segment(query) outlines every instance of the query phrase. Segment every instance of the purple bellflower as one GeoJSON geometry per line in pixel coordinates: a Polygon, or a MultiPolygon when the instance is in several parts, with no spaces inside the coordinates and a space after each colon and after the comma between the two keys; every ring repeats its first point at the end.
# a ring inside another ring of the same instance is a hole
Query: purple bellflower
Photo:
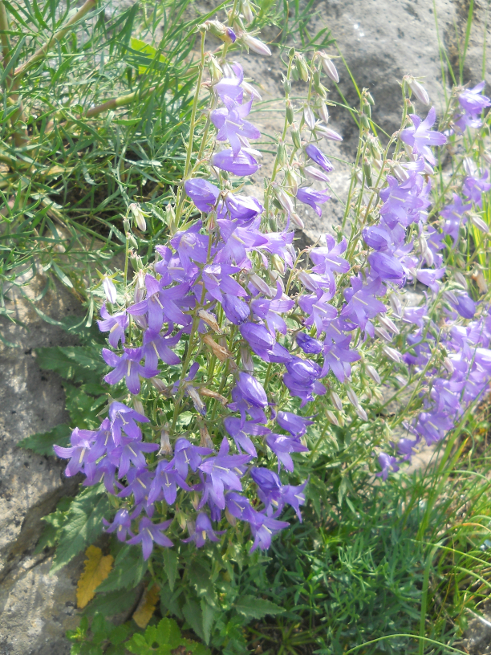
{"type": "Polygon", "coordinates": [[[321,191],[317,191],[310,187],[304,187],[298,189],[296,197],[299,201],[312,207],[319,216],[323,215],[320,205],[328,201],[330,197],[326,190],[321,191]]]}
{"type": "Polygon", "coordinates": [[[186,180],[184,187],[187,194],[192,200],[197,208],[201,211],[207,213],[213,209],[217,202],[220,193],[220,189],[205,179],[197,178],[186,180]]]}
{"type": "Polygon", "coordinates": [[[307,156],[316,163],[323,169],[327,172],[331,172],[334,168],[332,164],[322,152],[313,144],[309,144],[305,149],[307,156]]]}
{"type": "Polygon", "coordinates": [[[141,386],[140,377],[147,378],[158,376],[158,370],[140,364],[142,357],[142,347],[138,348],[124,348],[123,356],[119,357],[114,353],[106,348],[102,349],[102,355],[106,363],[115,369],[105,376],[104,379],[108,384],[113,385],[119,383],[124,377],[127,388],[132,394],[137,395],[140,391],[141,386]]]}
{"type": "Polygon", "coordinates": [[[143,557],[146,561],[150,556],[153,550],[153,546],[154,542],[163,547],[172,547],[173,545],[172,541],[162,532],[168,528],[172,521],[172,519],[161,523],[155,524],[148,518],[145,517],[140,520],[139,527],[139,533],[127,541],[128,544],[134,545],[140,543],[142,544],[143,557]]]}
{"type": "Polygon", "coordinates": [[[206,539],[214,542],[218,542],[221,540],[216,536],[224,533],[226,531],[215,532],[212,527],[210,519],[207,514],[200,512],[196,518],[196,522],[191,531],[190,537],[182,540],[185,543],[193,541],[198,549],[205,545],[206,539]]]}
{"type": "Polygon", "coordinates": [[[436,120],[436,111],[433,106],[429,111],[425,120],[423,121],[417,115],[411,114],[410,117],[414,126],[402,130],[400,137],[402,141],[412,147],[414,154],[421,154],[430,164],[435,165],[436,160],[429,146],[440,146],[445,144],[447,140],[445,135],[436,131],[431,131],[431,128],[434,124],[436,120]]]}
{"type": "Polygon", "coordinates": [[[108,340],[111,347],[117,349],[120,340],[123,345],[125,342],[125,331],[128,327],[129,321],[126,311],[112,315],[107,311],[105,303],[103,304],[100,310],[101,315],[103,320],[98,320],[97,322],[101,332],[109,332],[108,340]]]}
{"type": "Polygon", "coordinates": [[[103,518],[102,521],[105,526],[107,526],[104,531],[109,533],[116,532],[117,539],[121,542],[125,542],[128,534],[132,537],[134,536],[131,531],[131,518],[127,509],[123,508],[118,510],[111,524],[103,518]]]}
{"type": "Polygon", "coordinates": [[[252,155],[244,151],[244,148],[235,155],[232,149],[227,149],[212,155],[212,165],[238,176],[245,176],[252,175],[259,169],[259,165],[252,155]]]}

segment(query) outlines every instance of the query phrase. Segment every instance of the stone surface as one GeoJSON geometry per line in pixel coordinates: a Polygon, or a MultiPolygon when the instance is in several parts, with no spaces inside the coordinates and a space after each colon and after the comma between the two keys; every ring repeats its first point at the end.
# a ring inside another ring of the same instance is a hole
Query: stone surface
{"type": "MultiPolygon", "coordinates": [[[[3,337],[18,346],[12,349],[0,342],[0,369],[3,375],[0,390],[0,655],[19,655],[64,654],[69,652],[69,645],[64,636],[66,629],[73,627],[79,619],[74,619],[75,587],[71,577],[77,577],[78,563],[49,577],[50,558],[42,554],[33,557],[32,552],[42,529],[41,518],[52,511],[61,497],[74,492],[76,483],[65,479],[62,473],[64,466],[54,458],[42,457],[17,447],[19,440],[36,432],[43,432],[68,419],[64,407],[64,392],[59,378],[53,373],[39,370],[33,349],[43,346],[67,345],[74,340],[60,329],[43,321],[30,304],[18,291],[11,291],[5,305],[12,312],[11,316],[25,325],[16,325],[4,317],[0,317],[0,329],[3,337]]],[[[68,314],[81,314],[79,303],[59,285],[50,289],[37,306],[40,310],[56,319],[68,314]]],[[[39,275],[23,289],[31,299],[40,294],[47,281],[39,275]]]]}

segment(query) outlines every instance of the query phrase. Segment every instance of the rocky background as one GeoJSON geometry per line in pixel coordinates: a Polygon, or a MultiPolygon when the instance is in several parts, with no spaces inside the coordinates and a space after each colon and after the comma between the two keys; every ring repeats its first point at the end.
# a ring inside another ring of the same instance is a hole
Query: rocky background
{"type": "MultiPolygon", "coordinates": [[[[62,474],[64,465],[53,458],[39,457],[17,447],[18,441],[31,434],[45,431],[66,420],[63,389],[56,375],[40,371],[33,350],[39,346],[68,345],[70,338],[59,329],[45,323],[18,292],[6,298],[7,307],[25,326],[16,325],[0,316],[0,329],[3,337],[18,347],[10,348],[0,342],[0,369],[2,376],[0,387],[0,655],[67,655],[71,649],[64,632],[78,623],[75,595],[76,582],[80,574],[83,555],[53,576],[48,576],[53,553],[32,554],[43,525],[41,518],[53,510],[60,497],[74,493],[76,481],[67,481],[62,474]]],[[[401,93],[398,82],[406,73],[421,77],[436,107],[442,107],[444,96],[440,44],[451,66],[458,70],[458,49],[465,33],[469,0],[318,0],[310,28],[311,34],[327,26],[336,40],[360,88],[367,87],[376,101],[373,118],[390,134],[399,127],[401,93]]],[[[332,108],[332,127],[345,136],[342,145],[329,143],[325,151],[337,162],[332,181],[334,194],[342,198],[347,188],[346,170],[356,148],[356,126],[340,110],[332,108]]],[[[247,74],[258,83],[265,99],[282,98],[282,64],[277,52],[270,59],[251,54],[240,57],[247,74]]],[[[484,32],[490,23],[487,0],[474,0],[475,14],[464,71],[464,81],[475,84],[483,78],[482,63],[484,32]]],[[[64,315],[83,313],[76,301],[62,288],[52,288],[39,305],[41,310],[56,319],[64,315]]],[[[314,213],[303,216],[307,235],[314,239],[340,216],[341,202],[334,199],[321,220],[314,213]]],[[[357,106],[357,96],[348,75],[338,59],[342,93],[350,104],[357,106]]],[[[282,120],[280,111],[259,116],[263,131],[273,135],[282,120]]],[[[36,297],[46,280],[37,277],[25,288],[31,298],[36,297]]],[[[476,653],[483,654],[480,637],[471,636],[468,646],[476,653]]],[[[279,30],[272,28],[264,34],[265,40],[272,40],[279,30]]],[[[491,72],[485,72],[489,92],[491,72]]],[[[449,78],[448,64],[442,69],[449,78]]]]}

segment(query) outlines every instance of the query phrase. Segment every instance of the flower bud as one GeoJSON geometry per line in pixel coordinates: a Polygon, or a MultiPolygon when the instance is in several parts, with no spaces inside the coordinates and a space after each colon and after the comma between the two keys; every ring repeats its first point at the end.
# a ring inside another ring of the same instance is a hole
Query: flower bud
{"type": "Polygon", "coordinates": [[[330,389],[329,394],[331,401],[335,407],[338,411],[342,411],[343,407],[341,399],[337,393],[334,390],[330,389]]]}
{"type": "Polygon", "coordinates": [[[139,413],[143,415],[145,415],[143,404],[140,399],[136,396],[133,395],[132,398],[133,408],[139,413]]]}
{"type": "Polygon", "coordinates": [[[372,380],[377,384],[381,384],[381,379],[376,369],[371,365],[367,364],[366,369],[367,373],[372,380]]]}
{"type": "Polygon", "coordinates": [[[380,323],[385,327],[396,335],[400,333],[399,329],[390,318],[384,315],[380,314],[379,314],[378,318],[380,323]]]}
{"type": "Polygon", "coordinates": [[[223,71],[219,64],[217,59],[211,54],[208,61],[208,66],[210,74],[212,85],[216,84],[222,79],[223,75],[223,71]]]}
{"type": "Polygon", "coordinates": [[[281,142],[278,146],[277,151],[277,159],[278,165],[282,168],[286,165],[287,161],[287,157],[285,145],[281,142]]]}
{"type": "Polygon", "coordinates": [[[279,187],[275,187],[274,191],[277,199],[282,209],[283,209],[290,214],[294,212],[294,207],[293,202],[289,195],[285,191],[279,187]]]}
{"type": "Polygon", "coordinates": [[[320,118],[327,124],[329,120],[329,114],[327,106],[324,102],[320,102],[317,108],[320,118]]]}
{"type": "Polygon", "coordinates": [[[288,100],[286,104],[286,116],[288,124],[292,125],[294,118],[294,114],[293,107],[291,101],[288,100]]]}
{"type": "Polygon", "coordinates": [[[401,303],[398,295],[394,292],[390,294],[389,299],[390,304],[393,312],[396,317],[401,317],[403,314],[402,304],[401,303]]]}
{"type": "Polygon", "coordinates": [[[393,173],[398,180],[399,182],[403,183],[408,181],[409,179],[409,175],[407,171],[399,164],[398,163],[394,165],[392,169],[393,173]]]}
{"type": "Polygon", "coordinates": [[[338,427],[342,426],[341,425],[336,416],[331,410],[325,410],[326,416],[329,421],[329,422],[338,427]]]}
{"type": "Polygon", "coordinates": [[[334,82],[339,83],[339,76],[337,70],[329,56],[325,53],[321,51],[319,54],[321,57],[321,62],[325,72],[334,82]]]}
{"type": "Polygon", "coordinates": [[[286,180],[292,192],[295,197],[298,190],[298,179],[296,175],[293,170],[289,168],[287,171],[286,176],[286,180]]]}
{"type": "Polygon", "coordinates": [[[170,426],[166,425],[162,427],[160,439],[160,449],[157,454],[160,456],[170,456],[173,454],[173,450],[170,441],[169,427],[170,426]]]}
{"type": "Polygon", "coordinates": [[[249,277],[251,283],[261,292],[267,296],[271,297],[276,295],[276,289],[271,289],[264,280],[261,279],[256,273],[252,273],[249,277]]]}
{"type": "Polygon", "coordinates": [[[368,102],[371,106],[375,106],[375,102],[373,97],[368,91],[366,94],[366,98],[368,102]]]}
{"type": "Polygon", "coordinates": [[[303,110],[303,116],[304,120],[308,127],[312,130],[314,129],[316,123],[314,114],[310,106],[306,105],[303,110]]]}
{"type": "Polygon", "coordinates": [[[289,95],[291,92],[291,83],[289,79],[285,78],[283,81],[283,86],[285,94],[285,95],[289,95]]]}
{"type": "Polygon", "coordinates": [[[357,406],[359,407],[355,407],[355,411],[359,418],[364,421],[368,421],[368,417],[366,412],[365,411],[361,406],[357,406]]]}
{"type": "Polygon", "coordinates": [[[258,39],[248,34],[244,34],[242,37],[242,40],[247,47],[258,54],[266,56],[271,56],[271,51],[268,46],[258,39]]]}
{"type": "Polygon", "coordinates": [[[261,102],[262,98],[262,97],[255,87],[253,87],[250,83],[243,81],[241,85],[244,91],[245,91],[252,97],[261,102]]]}
{"type": "Polygon", "coordinates": [[[112,279],[106,276],[103,280],[102,284],[106,298],[111,304],[115,304],[117,299],[117,292],[116,288],[112,279]]]}
{"type": "Polygon", "coordinates": [[[252,374],[254,370],[254,366],[252,358],[252,354],[248,346],[243,345],[240,349],[241,364],[244,370],[250,374],[252,374]]]}
{"type": "Polygon", "coordinates": [[[454,277],[457,283],[460,284],[466,291],[468,288],[467,281],[466,279],[460,271],[456,271],[454,274],[454,277]]]}
{"type": "Polygon", "coordinates": [[[170,395],[169,387],[161,380],[158,378],[154,377],[150,379],[150,381],[152,385],[157,391],[165,396],[169,397],[170,395]]]}
{"type": "Polygon", "coordinates": [[[302,54],[298,53],[296,55],[296,68],[299,76],[304,82],[308,82],[309,78],[309,70],[307,65],[305,59],[302,54]]]}
{"type": "Polygon", "coordinates": [[[207,397],[209,397],[219,401],[223,406],[227,405],[229,401],[224,396],[205,387],[201,387],[200,391],[200,395],[207,397]]]}
{"type": "Polygon", "coordinates": [[[292,221],[298,229],[303,230],[304,228],[304,223],[300,217],[294,212],[290,213],[290,217],[292,221]]]}
{"type": "Polygon", "coordinates": [[[379,327],[381,326],[377,326],[374,328],[374,332],[377,337],[380,338],[389,343],[392,341],[392,338],[385,328],[379,327]]]}
{"type": "Polygon", "coordinates": [[[360,406],[358,398],[356,394],[352,388],[348,385],[346,385],[346,391],[348,398],[352,405],[356,408],[360,406]]]}
{"type": "Polygon", "coordinates": [[[413,93],[418,100],[425,105],[430,105],[430,99],[428,94],[426,90],[418,81],[412,78],[407,81],[413,93]]]}
{"type": "Polygon", "coordinates": [[[312,166],[305,166],[303,170],[304,174],[312,179],[328,183],[330,182],[330,178],[322,171],[312,166]]]}
{"type": "Polygon", "coordinates": [[[450,357],[445,357],[443,361],[443,364],[445,368],[450,375],[453,375],[454,371],[455,371],[454,366],[452,362],[449,358],[450,357]]]}
{"type": "Polygon", "coordinates": [[[397,363],[401,363],[402,359],[399,352],[393,348],[390,347],[386,345],[385,344],[382,348],[383,352],[393,361],[397,363]]]}
{"type": "Polygon", "coordinates": [[[479,216],[477,214],[469,213],[469,217],[472,224],[476,226],[478,229],[484,233],[488,233],[489,231],[489,225],[479,216]]]}
{"type": "Polygon", "coordinates": [[[292,125],[291,134],[292,140],[296,149],[300,149],[301,147],[301,142],[300,133],[297,128],[298,127],[294,124],[292,125]]]}
{"type": "Polygon", "coordinates": [[[272,263],[274,267],[280,274],[280,275],[284,275],[285,273],[285,267],[284,263],[280,257],[278,255],[274,254],[272,257],[272,263]]]}
{"type": "Polygon", "coordinates": [[[331,140],[338,141],[342,141],[343,137],[338,133],[331,129],[322,125],[316,125],[315,130],[319,133],[325,138],[331,140]]]}
{"type": "Polygon", "coordinates": [[[136,203],[132,203],[128,206],[132,213],[136,223],[138,227],[142,232],[146,232],[146,223],[145,218],[138,204],[136,203]]]}
{"type": "Polygon", "coordinates": [[[242,0],[241,5],[241,11],[246,22],[246,24],[251,24],[254,20],[254,16],[249,0],[242,0]]]}

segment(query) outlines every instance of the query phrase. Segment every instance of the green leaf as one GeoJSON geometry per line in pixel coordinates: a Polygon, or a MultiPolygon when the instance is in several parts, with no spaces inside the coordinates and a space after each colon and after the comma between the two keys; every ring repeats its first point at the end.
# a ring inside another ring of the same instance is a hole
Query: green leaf
{"type": "Polygon", "coordinates": [[[176,552],[170,549],[166,548],[163,553],[164,563],[164,570],[167,576],[168,581],[170,590],[173,591],[178,571],[178,556],[176,552]]]}
{"type": "Polygon", "coordinates": [[[129,642],[125,644],[125,648],[136,655],[153,655],[155,651],[152,647],[148,645],[143,635],[139,634],[134,634],[129,642]]]}
{"type": "Polygon", "coordinates": [[[187,622],[191,627],[196,634],[204,641],[203,620],[201,609],[199,604],[195,600],[188,599],[186,603],[182,609],[182,611],[187,622]]]}
{"type": "Polygon", "coordinates": [[[69,446],[71,430],[67,424],[59,424],[47,432],[34,434],[21,440],[17,445],[22,448],[31,450],[37,454],[47,456],[54,456],[53,445],[59,445],[65,447],[69,446]]]}
{"type": "Polygon", "coordinates": [[[99,409],[106,400],[106,396],[99,396],[99,398],[95,398],[87,393],[84,385],[77,387],[65,382],[64,386],[66,397],[66,407],[70,415],[71,424],[83,429],[90,429],[98,426],[100,422],[97,418],[96,414],[99,409]]]}
{"type": "Polygon", "coordinates": [[[267,615],[275,615],[284,612],[284,609],[280,607],[273,602],[250,595],[245,595],[238,598],[235,604],[235,609],[241,614],[251,619],[259,619],[267,615]]]}
{"type": "Polygon", "coordinates": [[[160,645],[168,645],[172,648],[177,648],[182,642],[181,632],[175,620],[168,618],[164,618],[159,623],[156,629],[156,639],[160,645]]]}
{"type": "Polygon", "coordinates": [[[78,497],[74,499],[67,514],[66,520],[60,531],[59,542],[50,572],[53,573],[64,566],[81,551],[96,540],[103,528],[102,519],[109,511],[109,503],[102,484],[83,490],[78,497]]]}
{"type": "Polygon", "coordinates": [[[201,605],[204,639],[205,643],[208,644],[210,640],[211,632],[212,625],[213,625],[216,612],[215,609],[208,604],[205,599],[202,599],[200,605],[201,605]]]}
{"type": "Polygon", "coordinates": [[[205,596],[210,605],[215,605],[216,599],[216,594],[214,586],[210,578],[210,571],[203,565],[196,561],[195,561],[189,566],[188,573],[189,578],[196,590],[198,597],[205,596]]]}
{"type": "Polygon", "coordinates": [[[147,570],[147,563],[143,558],[141,550],[128,546],[124,546],[119,552],[116,558],[113,569],[109,575],[98,588],[98,592],[104,592],[122,589],[131,589],[137,586],[144,576],[147,570]]]}

